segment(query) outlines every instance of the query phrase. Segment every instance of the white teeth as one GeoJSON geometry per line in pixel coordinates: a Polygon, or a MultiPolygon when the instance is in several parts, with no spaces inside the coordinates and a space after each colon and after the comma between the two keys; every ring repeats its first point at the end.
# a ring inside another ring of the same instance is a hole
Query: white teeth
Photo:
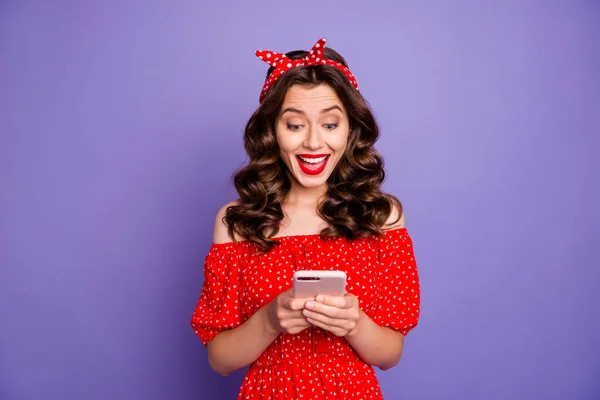
{"type": "Polygon", "coordinates": [[[299,156],[298,157],[303,161],[309,163],[315,164],[319,163],[323,161],[328,157],[326,156],[318,158],[307,158],[299,156]]]}

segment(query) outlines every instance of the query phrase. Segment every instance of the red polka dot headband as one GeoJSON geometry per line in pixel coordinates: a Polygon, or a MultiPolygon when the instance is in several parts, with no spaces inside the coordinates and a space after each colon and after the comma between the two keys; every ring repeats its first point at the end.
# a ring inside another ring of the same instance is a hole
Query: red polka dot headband
{"type": "Polygon", "coordinates": [[[326,41],[326,38],[321,38],[312,48],[309,52],[306,57],[296,60],[292,60],[284,54],[270,51],[258,50],[255,52],[256,56],[276,69],[269,75],[269,76],[262,89],[259,100],[261,104],[269,89],[275,81],[279,78],[281,74],[288,70],[301,66],[312,66],[322,64],[329,65],[338,68],[349,80],[354,87],[358,90],[358,84],[349,69],[340,63],[322,57],[326,41]]]}

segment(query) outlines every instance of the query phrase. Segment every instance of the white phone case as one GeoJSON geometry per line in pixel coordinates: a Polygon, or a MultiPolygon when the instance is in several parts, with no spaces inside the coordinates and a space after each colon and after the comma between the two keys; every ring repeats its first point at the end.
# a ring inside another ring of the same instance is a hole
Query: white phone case
{"type": "Polygon", "coordinates": [[[293,279],[293,297],[300,298],[314,297],[318,295],[324,295],[341,296],[345,294],[346,278],[346,273],[342,271],[335,271],[329,270],[325,271],[317,270],[304,270],[294,272],[293,279]]]}

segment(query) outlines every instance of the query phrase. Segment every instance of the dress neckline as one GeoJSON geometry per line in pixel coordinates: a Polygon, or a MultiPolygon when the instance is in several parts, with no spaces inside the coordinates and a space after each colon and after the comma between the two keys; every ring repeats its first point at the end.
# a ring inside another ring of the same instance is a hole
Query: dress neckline
{"type": "MultiPolygon", "coordinates": [[[[313,234],[308,234],[288,235],[269,238],[272,240],[275,240],[280,242],[284,242],[289,240],[300,239],[320,238],[320,233],[311,233],[313,234]]],[[[218,247],[231,245],[235,245],[249,242],[248,238],[235,242],[231,241],[227,242],[217,243],[212,242],[211,247],[218,247]]],[[[407,227],[398,227],[387,230],[383,230],[384,234],[406,231],[407,227]]],[[[330,239],[333,240],[338,240],[345,237],[341,236],[330,239]]]]}

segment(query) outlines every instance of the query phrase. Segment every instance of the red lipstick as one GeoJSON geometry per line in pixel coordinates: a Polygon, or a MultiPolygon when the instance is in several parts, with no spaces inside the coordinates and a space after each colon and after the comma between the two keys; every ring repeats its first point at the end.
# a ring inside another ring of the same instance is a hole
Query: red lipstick
{"type": "Polygon", "coordinates": [[[328,162],[330,154],[298,154],[296,158],[301,169],[305,174],[313,176],[321,173],[325,168],[328,162]],[[314,164],[308,163],[303,161],[300,157],[307,159],[325,158],[324,160],[318,163],[314,164]]]}

